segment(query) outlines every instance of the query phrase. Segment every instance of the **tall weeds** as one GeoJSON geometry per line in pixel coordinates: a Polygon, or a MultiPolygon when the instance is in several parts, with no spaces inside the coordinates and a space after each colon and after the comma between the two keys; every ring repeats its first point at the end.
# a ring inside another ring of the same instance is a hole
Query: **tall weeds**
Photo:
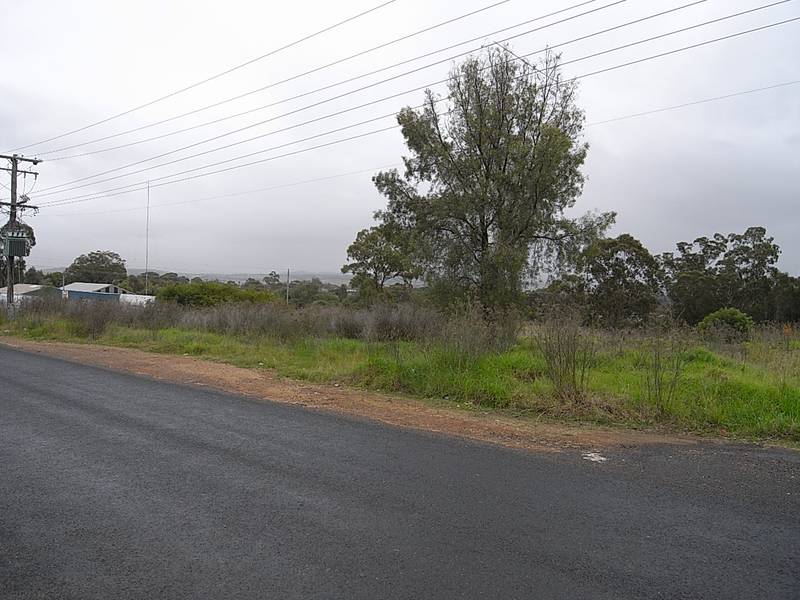
{"type": "Polygon", "coordinates": [[[644,388],[645,396],[649,404],[655,407],[660,414],[666,414],[669,408],[675,400],[679,383],[685,367],[688,344],[688,334],[680,327],[673,324],[669,329],[661,327],[655,328],[644,337],[643,362],[645,373],[645,381],[644,388]]]}
{"type": "Polygon", "coordinates": [[[38,300],[23,302],[18,318],[29,321],[50,318],[66,319],[75,335],[97,339],[112,324],[148,329],[155,336],[159,331],[170,327],[228,335],[252,337],[269,337],[285,342],[313,338],[344,338],[375,342],[400,342],[409,341],[446,346],[473,358],[493,350],[506,348],[511,344],[516,325],[510,321],[505,324],[504,337],[496,334],[496,328],[489,328],[475,311],[466,310],[456,314],[448,314],[415,304],[377,305],[367,309],[325,306],[293,307],[278,303],[234,303],[205,308],[186,308],[173,303],[154,303],[138,306],[106,301],[86,301],[38,300]]]}
{"type": "Polygon", "coordinates": [[[578,319],[573,317],[549,318],[535,329],[533,338],[545,361],[547,374],[553,385],[555,396],[563,402],[581,403],[586,399],[587,393],[589,371],[594,361],[596,349],[593,337],[583,330],[578,319]]]}

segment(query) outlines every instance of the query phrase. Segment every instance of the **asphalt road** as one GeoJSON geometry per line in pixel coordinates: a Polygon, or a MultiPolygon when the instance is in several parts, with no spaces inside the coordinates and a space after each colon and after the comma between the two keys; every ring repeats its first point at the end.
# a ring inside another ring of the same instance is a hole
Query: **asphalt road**
{"type": "Polygon", "coordinates": [[[800,453],[721,444],[628,448],[603,453],[606,463],[587,462],[579,453],[525,453],[215,392],[178,386],[0,347],[0,598],[92,599],[157,598],[492,598],[703,598],[735,599],[800,598],[800,453]]]}

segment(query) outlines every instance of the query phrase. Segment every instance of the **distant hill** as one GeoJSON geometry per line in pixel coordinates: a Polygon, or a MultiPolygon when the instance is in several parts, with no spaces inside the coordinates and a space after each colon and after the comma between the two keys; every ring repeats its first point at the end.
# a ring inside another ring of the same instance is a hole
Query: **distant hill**
{"type": "MultiPolygon", "coordinates": [[[[238,273],[204,272],[190,272],[154,267],[149,270],[160,274],[172,272],[189,278],[198,277],[208,280],[230,281],[243,282],[250,278],[260,280],[269,273],[238,273]]],[[[292,280],[310,280],[318,277],[322,282],[338,285],[350,283],[351,275],[338,272],[332,272],[296,271],[292,270],[290,274],[292,280]]],[[[138,275],[144,272],[144,269],[131,267],[126,270],[132,275],[138,275]]],[[[65,268],[40,268],[45,273],[61,271],[65,268]]],[[[284,281],[287,273],[284,271],[280,275],[284,281]]],[[[27,266],[36,266],[31,263],[27,266]]]]}
{"type": "MultiPolygon", "coordinates": [[[[346,275],[341,273],[331,272],[291,271],[290,276],[292,281],[299,280],[310,280],[314,278],[318,278],[323,282],[337,285],[350,283],[351,275],[346,275]]],[[[222,281],[232,281],[243,282],[250,278],[260,280],[269,273],[185,273],[179,272],[180,275],[184,275],[188,277],[200,277],[204,279],[216,279],[222,281]]],[[[286,279],[286,271],[280,273],[282,281],[286,279]]],[[[134,273],[137,271],[130,268],[130,272],[134,273]]]]}

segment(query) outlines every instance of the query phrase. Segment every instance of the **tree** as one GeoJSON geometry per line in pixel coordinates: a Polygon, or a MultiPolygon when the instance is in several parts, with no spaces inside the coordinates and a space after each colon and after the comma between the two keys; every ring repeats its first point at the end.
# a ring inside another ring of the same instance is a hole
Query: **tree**
{"type": "Polygon", "coordinates": [[[126,279],[127,273],[124,260],[116,253],[109,251],[101,251],[97,250],[77,257],[65,271],[66,283],[79,281],[97,283],[116,283],[126,279]]]}
{"type": "Polygon", "coordinates": [[[63,282],[63,276],[62,272],[56,271],[55,272],[45,273],[43,279],[43,284],[52,286],[57,287],[61,287],[63,282]]]}
{"type": "Polygon", "coordinates": [[[623,234],[615,238],[599,240],[587,250],[585,269],[586,277],[585,282],[591,320],[612,327],[643,322],[657,306],[659,287],[659,263],[639,241],[628,234],[623,234]]]}
{"type": "Polygon", "coordinates": [[[727,239],[728,246],[720,265],[722,298],[724,305],[733,306],[750,315],[758,321],[770,320],[773,312],[771,298],[777,272],[776,266],[781,250],[774,242],[774,237],[768,237],[764,227],[750,227],[742,234],[730,233],[727,239]]]}
{"type": "MultiPolygon", "coordinates": [[[[377,189],[389,200],[387,209],[375,215],[380,222],[401,228],[412,241],[414,252],[430,284],[443,284],[457,295],[467,295],[479,301],[488,317],[519,302],[531,248],[542,241],[559,245],[576,232],[575,221],[564,216],[582,190],[584,179],[581,172],[588,146],[580,140],[585,116],[575,103],[576,84],[561,77],[557,56],[549,55],[538,65],[522,64],[509,50],[494,48],[457,66],[450,75],[448,105],[428,89],[422,110],[404,108],[397,117],[410,155],[404,158],[405,170],[402,175],[395,170],[380,173],[373,178],[377,189]]],[[[608,221],[608,215],[602,215],[595,224],[608,221]]]]}
{"type": "Polygon", "coordinates": [[[775,277],[775,283],[772,294],[773,298],[772,300],[774,312],[772,319],[777,322],[789,323],[796,322],[800,322],[800,278],[790,276],[786,273],[778,272],[775,277]]]}
{"type": "Polygon", "coordinates": [[[159,301],[172,302],[185,306],[198,307],[205,307],[237,302],[262,303],[267,303],[275,300],[275,295],[265,290],[243,289],[236,284],[203,281],[188,283],[184,282],[167,284],[160,288],[156,295],[159,301]]]}
{"type": "Polygon", "coordinates": [[[249,277],[242,285],[243,288],[248,289],[265,289],[265,285],[263,281],[260,281],[251,277],[249,277]]]}
{"type": "Polygon", "coordinates": [[[389,221],[376,226],[359,231],[354,242],[348,247],[347,254],[350,262],[342,267],[342,273],[353,273],[352,288],[361,289],[366,286],[379,293],[383,292],[384,286],[388,280],[399,278],[407,285],[411,285],[412,281],[420,275],[420,271],[415,264],[405,233],[397,224],[389,221]]]}
{"type": "Polygon", "coordinates": [[[262,280],[265,285],[268,286],[276,285],[281,283],[281,280],[279,274],[273,270],[266,276],[262,280]]]}
{"type": "Polygon", "coordinates": [[[732,233],[726,236],[718,233],[711,237],[699,237],[691,243],[681,242],[677,244],[678,253],[666,253],[660,258],[665,274],[665,286],[675,313],[690,323],[698,323],[707,315],[721,308],[733,307],[752,315],[758,322],[774,318],[775,308],[774,290],[778,273],[776,265],[781,250],[768,235],[764,227],[751,227],[741,234],[732,233]]]}
{"type": "Polygon", "coordinates": [[[323,284],[321,280],[315,277],[310,280],[296,280],[291,282],[290,289],[290,301],[297,306],[306,306],[313,303],[323,291],[323,284]]]}
{"type": "Polygon", "coordinates": [[[31,267],[24,271],[23,283],[29,284],[42,285],[45,281],[45,275],[42,271],[38,270],[34,267],[31,267]]]}

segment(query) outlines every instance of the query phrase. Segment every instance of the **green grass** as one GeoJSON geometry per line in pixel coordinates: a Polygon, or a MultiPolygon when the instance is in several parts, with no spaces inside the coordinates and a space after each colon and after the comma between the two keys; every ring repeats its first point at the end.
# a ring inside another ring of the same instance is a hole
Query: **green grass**
{"type": "Polygon", "coordinates": [[[646,362],[641,349],[633,346],[598,351],[589,374],[589,401],[567,405],[557,401],[546,376],[545,360],[530,340],[524,340],[511,350],[473,358],[451,348],[407,342],[368,342],[346,339],[306,339],[284,342],[267,337],[245,337],[176,329],[151,330],[112,326],[93,341],[66,319],[19,320],[2,328],[29,339],[99,343],[166,354],[189,355],[248,368],[269,368],[286,377],[317,382],[335,382],[380,391],[397,392],[424,398],[444,399],[462,404],[511,410],[523,413],[637,427],[655,427],[748,438],[800,442],[800,349],[795,346],[774,347],[761,344],[748,346],[744,360],[727,357],[698,346],[684,352],[684,367],[673,399],[657,407],[646,391],[646,362]]]}

